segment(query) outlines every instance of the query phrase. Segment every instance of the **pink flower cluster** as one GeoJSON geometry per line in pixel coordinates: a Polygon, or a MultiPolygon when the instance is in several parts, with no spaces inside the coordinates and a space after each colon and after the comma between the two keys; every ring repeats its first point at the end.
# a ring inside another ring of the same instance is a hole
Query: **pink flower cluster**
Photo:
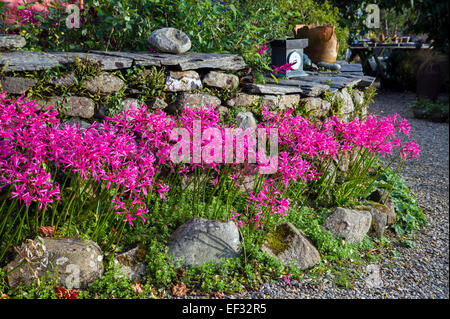
{"type": "Polygon", "coordinates": [[[296,64],[298,62],[296,61],[292,63],[290,63],[288,62],[283,65],[279,66],[272,66],[273,68],[273,73],[283,73],[287,71],[292,70],[292,66],[296,64]]]}
{"type": "MultiPolygon", "coordinates": [[[[257,169],[267,164],[200,162],[176,164],[171,161],[170,154],[175,141],[171,140],[171,131],[176,128],[185,128],[192,137],[195,123],[200,120],[202,136],[209,128],[222,128],[218,112],[212,107],[193,108],[187,107],[178,117],[170,116],[160,110],[150,112],[145,105],[124,111],[99,123],[95,122],[87,130],[75,125],[62,125],[53,109],[39,110],[34,102],[21,97],[15,100],[7,99],[4,91],[0,96],[0,191],[8,191],[12,198],[18,198],[28,206],[35,201],[42,210],[56,200],[62,200],[60,185],[50,173],[59,170],[72,175],[86,183],[100,183],[108,190],[116,190],[118,195],[110,199],[116,214],[124,216],[124,220],[132,226],[137,218],[145,221],[149,210],[145,203],[150,193],[154,193],[164,200],[171,188],[162,176],[168,173],[186,177],[197,168],[214,172],[209,184],[219,188],[218,178],[229,172],[229,177],[238,184],[246,178],[254,176],[257,169]]],[[[293,116],[291,111],[276,113],[263,109],[263,123],[257,125],[270,135],[273,129],[278,129],[278,144],[281,149],[278,158],[278,169],[276,173],[264,178],[260,187],[250,192],[246,212],[236,212],[233,218],[239,225],[250,224],[260,227],[268,215],[285,216],[289,210],[289,200],[284,193],[291,183],[301,182],[305,184],[322,174],[316,171],[315,163],[335,158],[342,151],[353,151],[363,148],[383,157],[398,148],[403,159],[418,158],[420,149],[415,141],[404,140],[403,136],[397,136],[399,131],[409,138],[410,126],[396,114],[380,118],[370,115],[364,120],[342,121],[334,117],[319,126],[300,116],[293,116]]],[[[212,137],[207,137],[201,144],[202,151],[207,147],[212,137]]],[[[247,142],[244,149],[248,153],[253,146],[247,142]]]]}
{"type": "Polygon", "coordinates": [[[264,44],[258,47],[259,46],[254,46],[257,50],[259,55],[262,56],[263,56],[265,51],[268,50],[267,44],[265,42],[264,44]]]}
{"type": "Polygon", "coordinates": [[[19,9],[17,11],[17,15],[20,24],[40,24],[40,20],[36,17],[38,16],[42,16],[43,18],[47,18],[49,14],[49,12],[40,12],[33,8],[33,7],[29,7],[31,8],[19,9]]]}

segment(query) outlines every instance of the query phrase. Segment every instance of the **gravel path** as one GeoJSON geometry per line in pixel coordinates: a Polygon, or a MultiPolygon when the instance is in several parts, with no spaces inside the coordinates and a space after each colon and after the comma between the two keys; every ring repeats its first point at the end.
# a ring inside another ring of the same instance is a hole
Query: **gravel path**
{"type": "Polygon", "coordinates": [[[396,113],[407,119],[411,125],[411,136],[416,139],[421,147],[421,155],[419,160],[412,160],[406,163],[401,174],[417,197],[420,206],[428,218],[428,224],[419,232],[415,234],[412,239],[417,245],[413,248],[404,248],[394,239],[393,244],[399,253],[398,258],[386,253],[374,266],[375,272],[380,274],[381,281],[366,280],[372,278],[371,271],[363,271],[363,278],[354,284],[354,289],[343,289],[335,286],[331,278],[327,275],[315,281],[310,279],[304,279],[299,282],[294,280],[290,288],[282,279],[275,283],[266,283],[257,291],[227,296],[229,298],[385,298],[449,298],[449,123],[436,123],[415,119],[408,109],[409,104],[415,99],[415,95],[411,93],[402,93],[380,92],[370,108],[370,112],[381,115],[396,113]]]}

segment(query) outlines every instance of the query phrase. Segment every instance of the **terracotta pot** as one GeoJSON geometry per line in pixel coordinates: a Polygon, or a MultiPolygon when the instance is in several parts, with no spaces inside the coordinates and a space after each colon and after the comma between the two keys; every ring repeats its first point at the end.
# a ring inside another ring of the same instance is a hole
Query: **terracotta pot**
{"type": "Polygon", "coordinates": [[[334,32],[335,26],[329,24],[320,26],[317,26],[313,24],[308,26],[301,24],[295,26],[294,33],[296,38],[308,38],[308,47],[303,50],[314,63],[322,62],[335,63],[339,47],[336,36],[334,32]]]}

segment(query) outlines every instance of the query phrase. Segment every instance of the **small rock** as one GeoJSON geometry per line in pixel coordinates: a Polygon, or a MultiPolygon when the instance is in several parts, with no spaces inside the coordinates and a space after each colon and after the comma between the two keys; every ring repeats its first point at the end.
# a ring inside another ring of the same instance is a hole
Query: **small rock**
{"type": "Polygon", "coordinates": [[[221,100],[215,96],[205,93],[180,93],[177,98],[177,101],[173,105],[168,107],[172,110],[175,106],[176,110],[183,111],[188,104],[190,107],[201,107],[208,106],[212,105],[213,107],[217,107],[221,105],[221,100]]]}
{"type": "Polygon", "coordinates": [[[149,105],[150,105],[152,109],[158,109],[163,110],[167,108],[168,106],[168,104],[163,100],[157,97],[150,101],[149,105]]]}
{"type": "Polygon", "coordinates": [[[313,97],[307,97],[309,98],[304,98],[300,100],[300,104],[304,104],[306,107],[307,112],[313,111],[313,115],[318,116],[326,116],[328,113],[331,107],[331,103],[325,100],[319,98],[313,97]]]}
{"type": "Polygon", "coordinates": [[[26,41],[25,38],[19,35],[0,35],[0,51],[7,51],[20,49],[26,45],[26,41]]]}
{"type": "Polygon", "coordinates": [[[116,76],[107,72],[103,72],[97,76],[92,79],[87,80],[82,84],[88,91],[92,93],[109,94],[119,91],[125,84],[123,80],[116,76]]]}
{"type": "Polygon", "coordinates": [[[48,82],[51,84],[57,86],[63,86],[67,87],[72,85],[75,83],[76,79],[74,75],[70,73],[64,76],[59,77],[55,79],[52,79],[48,82]]]}
{"type": "Polygon", "coordinates": [[[252,173],[252,174],[246,174],[243,180],[239,185],[239,189],[240,191],[248,194],[249,193],[254,190],[254,186],[256,181],[256,173],[252,173]]]}
{"type": "Polygon", "coordinates": [[[77,125],[79,126],[81,130],[83,130],[89,128],[91,124],[80,119],[81,118],[74,117],[67,120],[63,123],[63,126],[68,125],[70,126],[77,125]]]}
{"type": "Polygon", "coordinates": [[[290,94],[286,95],[264,95],[262,98],[262,104],[271,110],[280,110],[289,109],[294,107],[299,104],[300,100],[300,95],[294,94],[290,94]]]}
{"type": "Polygon", "coordinates": [[[191,46],[191,42],[188,36],[183,32],[177,29],[173,28],[163,28],[152,32],[148,39],[149,44],[155,49],[160,52],[170,53],[177,54],[181,54],[186,52],[190,50],[191,46]]]}
{"type": "Polygon", "coordinates": [[[252,128],[256,129],[257,127],[256,119],[254,117],[253,113],[249,112],[239,112],[236,117],[237,128],[242,128],[240,129],[245,130],[248,128],[252,128]]]}
{"type": "Polygon", "coordinates": [[[368,264],[366,268],[366,272],[368,275],[365,279],[365,281],[366,285],[370,288],[380,288],[383,286],[383,282],[381,276],[381,270],[379,265],[377,264],[368,264]]]}
{"type": "Polygon", "coordinates": [[[22,94],[24,93],[35,85],[37,81],[34,79],[26,77],[3,77],[1,80],[1,88],[11,94],[22,94]]]}
{"type": "Polygon", "coordinates": [[[384,234],[387,224],[387,214],[379,207],[368,205],[369,209],[370,207],[370,212],[372,216],[371,235],[374,237],[381,238],[384,234]]]}
{"type": "Polygon", "coordinates": [[[139,100],[131,98],[125,98],[121,103],[122,110],[129,110],[131,106],[132,107],[135,108],[135,109],[139,107],[141,103],[140,104],[139,100]]]}
{"type": "Polygon", "coordinates": [[[14,288],[20,283],[28,285],[32,284],[35,279],[43,277],[48,271],[50,278],[58,279],[58,285],[69,288],[84,289],[103,274],[103,254],[100,248],[95,242],[72,238],[57,239],[51,238],[44,238],[41,240],[28,240],[18,249],[20,253],[15,255],[15,259],[5,267],[5,271],[10,271],[17,267],[14,271],[10,272],[7,276],[9,285],[14,288]]]}
{"type": "Polygon", "coordinates": [[[355,105],[357,106],[361,106],[364,102],[364,92],[355,89],[353,92],[353,100],[355,105]]]}
{"type": "Polygon", "coordinates": [[[228,108],[224,106],[219,106],[217,109],[217,110],[219,113],[219,115],[223,117],[228,112],[228,108]]]}
{"type": "Polygon", "coordinates": [[[252,106],[262,98],[258,95],[254,95],[243,93],[237,93],[236,96],[228,100],[226,104],[231,107],[248,106],[252,106]]]}
{"type": "Polygon", "coordinates": [[[378,203],[377,207],[379,207],[378,209],[382,210],[387,216],[387,225],[391,225],[395,224],[397,220],[397,216],[395,211],[395,207],[391,195],[386,191],[383,195],[383,191],[377,190],[376,190],[369,195],[368,199],[376,203],[378,203]]]}
{"type": "Polygon", "coordinates": [[[79,117],[88,119],[94,117],[95,112],[95,108],[94,104],[92,100],[88,98],[75,96],[66,97],[52,96],[48,102],[40,100],[35,101],[37,106],[41,109],[46,108],[47,104],[53,106],[61,112],[66,115],[75,117],[79,117]]]}
{"type": "Polygon", "coordinates": [[[234,258],[239,257],[241,248],[238,229],[234,222],[230,221],[224,222],[209,220],[201,218],[193,218],[178,228],[172,235],[169,242],[169,255],[173,257],[172,262],[176,263],[183,258],[182,266],[189,266],[200,265],[208,261],[213,260],[217,262],[222,258],[234,258]]]}
{"type": "Polygon", "coordinates": [[[146,252],[144,248],[140,246],[138,246],[126,252],[117,255],[114,261],[115,265],[120,265],[118,272],[124,275],[128,280],[133,281],[143,278],[147,273],[147,266],[145,263],[145,256],[146,252]]]}
{"type": "Polygon", "coordinates": [[[234,89],[238,87],[239,83],[239,79],[236,75],[223,73],[221,72],[211,71],[204,77],[203,82],[206,85],[210,87],[215,87],[223,89],[234,89]]]}
{"type": "Polygon", "coordinates": [[[347,172],[350,166],[351,155],[348,151],[344,151],[344,152],[340,154],[334,159],[333,159],[336,165],[339,163],[339,170],[342,172],[347,172]]]}
{"type": "Polygon", "coordinates": [[[330,230],[334,236],[344,238],[348,243],[354,243],[361,242],[369,230],[371,225],[372,219],[371,213],[369,211],[359,210],[354,210],[338,207],[332,215],[327,218],[325,223],[324,228],[330,230]]]}
{"type": "Polygon", "coordinates": [[[276,227],[276,229],[269,233],[267,240],[264,243],[261,249],[269,254],[269,255],[280,258],[284,264],[298,266],[302,269],[305,269],[311,267],[320,261],[320,254],[308,238],[305,237],[295,226],[288,222],[284,222],[276,227]]]}
{"type": "Polygon", "coordinates": [[[333,93],[332,98],[331,98],[333,102],[337,99],[339,99],[342,103],[339,115],[352,113],[354,110],[354,104],[352,98],[348,92],[346,88],[344,88],[344,89],[336,91],[337,92],[333,93]]]}
{"type": "Polygon", "coordinates": [[[170,71],[169,75],[166,78],[165,90],[172,92],[191,91],[203,88],[202,83],[200,77],[198,73],[194,71],[179,71],[181,72],[170,71]]]}
{"type": "Polygon", "coordinates": [[[319,67],[325,68],[332,71],[339,71],[341,69],[341,65],[340,65],[336,63],[318,62],[317,65],[319,67]]]}

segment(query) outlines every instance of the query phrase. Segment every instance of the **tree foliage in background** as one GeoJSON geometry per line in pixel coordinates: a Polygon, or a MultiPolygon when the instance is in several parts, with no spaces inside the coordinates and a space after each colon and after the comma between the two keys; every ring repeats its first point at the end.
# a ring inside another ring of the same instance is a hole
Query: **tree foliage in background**
{"type": "Polygon", "coordinates": [[[67,29],[65,21],[67,15],[65,8],[56,4],[49,8],[49,13],[44,15],[38,12],[33,12],[39,23],[18,23],[8,28],[8,32],[21,34],[27,38],[27,49],[48,51],[57,50],[69,51],[106,50],[116,51],[121,50],[149,50],[147,39],[153,30],[164,27],[173,27],[183,30],[192,40],[192,51],[207,52],[235,53],[243,55],[249,65],[258,63],[255,46],[259,46],[274,38],[289,38],[294,36],[292,29],[297,24],[332,24],[336,26],[336,33],[340,43],[340,53],[345,52],[348,35],[347,29],[340,26],[341,22],[338,9],[326,2],[320,4],[311,0],[302,1],[236,0],[221,1],[213,0],[203,1],[189,0],[85,0],[81,16],[81,27],[77,29],[67,29]]]}
{"type": "MultiPolygon", "coordinates": [[[[357,14],[358,10],[364,8],[370,3],[377,4],[382,12],[388,16],[384,19],[388,21],[388,28],[395,28],[388,31],[394,32],[396,27],[407,32],[412,32],[416,34],[426,34],[431,39],[435,40],[435,47],[447,53],[449,49],[448,39],[449,17],[449,4],[447,0],[399,0],[395,1],[387,0],[376,0],[370,1],[358,0],[349,2],[345,0],[331,0],[332,4],[339,9],[342,17],[342,23],[348,26],[351,32],[355,34],[362,34],[368,31],[364,25],[365,15],[357,14]]],[[[385,27],[381,24],[381,28],[385,27]]]]}

